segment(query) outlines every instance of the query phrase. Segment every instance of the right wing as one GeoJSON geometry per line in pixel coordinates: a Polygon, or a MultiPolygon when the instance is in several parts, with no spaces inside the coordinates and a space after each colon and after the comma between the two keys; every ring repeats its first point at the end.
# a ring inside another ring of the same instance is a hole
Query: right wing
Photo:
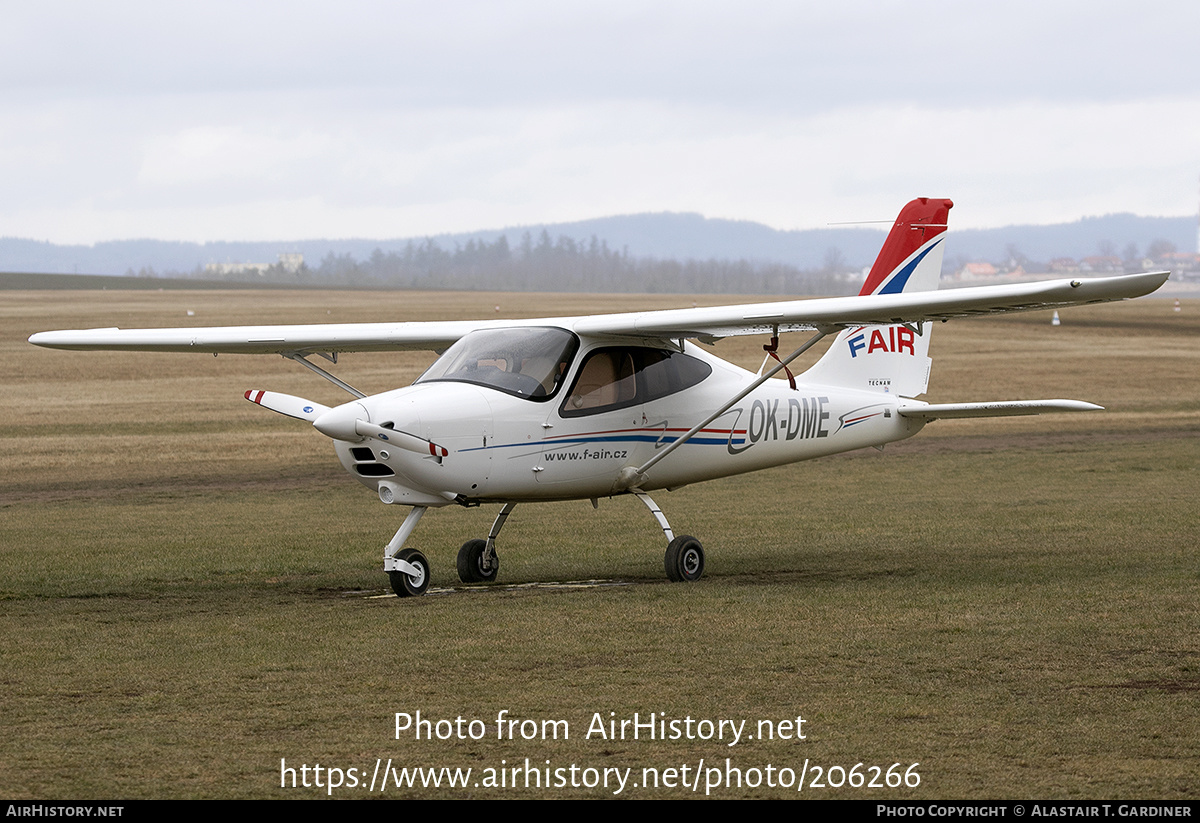
{"type": "Polygon", "coordinates": [[[40,346],[57,349],[261,354],[268,353],[294,353],[411,350],[443,350],[471,331],[496,325],[511,326],[512,322],[427,321],[422,322],[208,327],[148,329],[125,329],[113,328],[40,332],[31,336],[28,342],[40,346]]]}

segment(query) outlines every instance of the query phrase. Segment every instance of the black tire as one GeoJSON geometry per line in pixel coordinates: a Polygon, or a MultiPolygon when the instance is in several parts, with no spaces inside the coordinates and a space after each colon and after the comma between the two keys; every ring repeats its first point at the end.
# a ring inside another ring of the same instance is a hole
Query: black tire
{"type": "Polygon", "coordinates": [[[410,563],[420,571],[420,575],[415,579],[407,573],[399,571],[388,571],[389,579],[393,590],[398,597],[407,597],[423,595],[429,586],[430,578],[430,566],[425,556],[419,550],[408,548],[401,551],[395,558],[410,563]]]}
{"type": "Polygon", "coordinates": [[[472,539],[463,544],[457,556],[457,569],[460,580],[465,583],[493,582],[496,578],[499,565],[498,556],[493,556],[489,568],[484,568],[484,556],[486,549],[487,541],[482,539],[472,539]]]}
{"type": "Polygon", "coordinates": [[[700,542],[694,537],[683,535],[677,537],[669,543],[665,555],[664,564],[667,577],[673,582],[688,582],[698,580],[703,574],[705,562],[703,549],[700,542]]]}

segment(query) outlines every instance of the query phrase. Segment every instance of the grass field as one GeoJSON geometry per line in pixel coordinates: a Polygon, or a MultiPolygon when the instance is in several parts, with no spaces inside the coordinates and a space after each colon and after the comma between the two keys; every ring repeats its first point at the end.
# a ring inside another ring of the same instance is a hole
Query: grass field
{"type": "MultiPolygon", "coordinates": [[[[389,788],[385,797],[612,797],[614,786],[572,787],[612,769],[631,769],[622,797],[703,797],[710,769],[742,769],[742,785],[712,789],[716,797],[1022,798],[1197,798],[1200,769],[1200,388],[1200,301],[1146,300],[1066,311],[1058,329],[1041,313],[953,322],[935,328],[930,401],[1074,397],[1106,405],[1106,413],[936,423],[906,442],[659,494],[675,530],[700,536],[709,558],[705,579],[687,586],[664,581],[662,535],[642,505],[632,498],[518,507],[500,539],[502,584],[601,580],[593,586],[458,587],[453,558],[464,539],[485,535],[496,508],[433,510],[410,542],[430,556],[436,595],[408,601],[387,596],[380,551],[403,516],[343,473],[325,437],[241,399],[246,388],[267,388],[338,404],[346,395],[292,363],[273,357],[48,352],[24,342],[31,332],[56,328],[497,317],[691,306],[683,297],[444,293],[10,291],[3,294],[0,513],[0,642],[4,704],[0,793],[11,798],[326,797],[328,788],[281,788],[285,766],[316,783],[315,765],[342,770],[334,797],[364,797],[378,759],[399,767],[473,769],[467,787],[389,788]],[[753,740],[587,738],[592,719],[632,719],[743,721],[753,740]],[[915,769],[916,787],[813,787],[770,787],[805,766],[915,769]],[[422,719],[482,720],[483,739],[426,740],[395,731],[394,714],[421,712],[422,719]],[[568,721],[570,739],[502,739],[496,737],[499,712],[515,720],[568,721]],[[758,723],[800,717],[805,739],[760,739],[758,723]],[[517,786],[490,787],[486,770],[520,766],[517,786]],[[559,770],[569,785],[545,787],[545,769],[559,770]],[[544,785],[525,788],[526,758],[544,785]],[[670,782],[693,779],[702,762],[698,792],[670,782]],[[659,769],[659,787],[645,785],[644,769],[659,769]]],[[[408,383],[431,359],[423,354],[344,355],[335,372],[370,393],[408,383]]],[[[763,340],[730,340],[717,353],[757,369],[763,340]]]]}

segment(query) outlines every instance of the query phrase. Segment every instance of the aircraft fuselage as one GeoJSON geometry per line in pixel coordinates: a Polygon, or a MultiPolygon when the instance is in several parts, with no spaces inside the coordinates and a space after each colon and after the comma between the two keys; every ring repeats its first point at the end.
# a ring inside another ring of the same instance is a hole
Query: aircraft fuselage
{"type": "MultiPolygon", "coordinates": [[[[585,377],[580,374],[593,352],[636,361],[638,347],[610,340],[584,341],[560,381],[564,388],[542,402],[464,381],[422,383],[354,401],[355,413],[438,444],[450,452],[445,458],[394,448],[370,438],[358,444],[335,440],[337,454],[349,472],[390,502],[430,506],[454,503],[543,501],[608,496],[625,490],[616,483],[623,468],[639,466],[702,420],[707,413],[749,385],[757,376],[688,343],[683,353],[711,370],[695,384],[658,396],[638,385],[642,375],[631,372],[630,396],[618,399],[619,391],[593,409],[576,410],[585,377]]],[[[899,416],[897,397],[884,391],[849,391],[840,387],[798,384],[794,390],[783,380],[770,380],[749,394],[656,466],[639,487],[649,492],[891,442],[913,436],[924,424],[899,416]]]]}

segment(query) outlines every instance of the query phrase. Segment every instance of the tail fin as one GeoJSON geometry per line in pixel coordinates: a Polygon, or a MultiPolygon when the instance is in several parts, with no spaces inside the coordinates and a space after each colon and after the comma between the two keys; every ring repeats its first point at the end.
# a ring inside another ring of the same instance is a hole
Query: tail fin
{"type": "MultiPolygon", "coordinates": [[[[807,382],[914,397],[927,391],[930,366],[928,351],[932,323],[856,327],[843,330],[822,358],[804,374],[803,379],[807,382]]],[[[934,290],[938,287],[948,214],[954,203],[947,199],[919,198],[907,204],[899,214],[860,292],[860,296],[934,290]]]]}

